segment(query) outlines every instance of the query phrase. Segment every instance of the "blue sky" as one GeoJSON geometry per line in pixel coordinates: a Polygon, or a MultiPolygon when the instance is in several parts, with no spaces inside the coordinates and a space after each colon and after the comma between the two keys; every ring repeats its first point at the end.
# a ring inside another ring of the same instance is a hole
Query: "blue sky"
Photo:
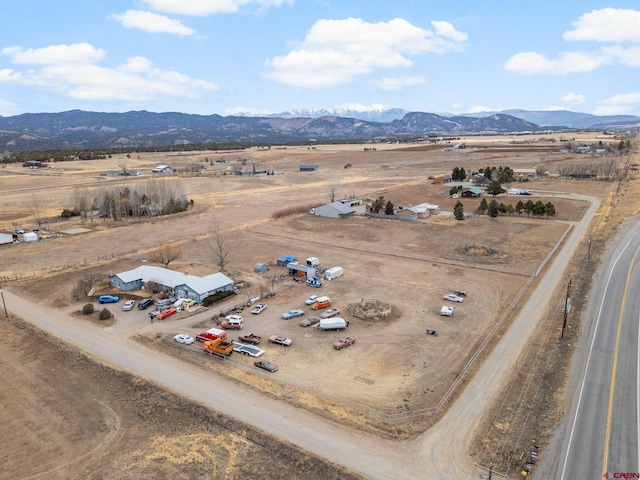
{"type": "Polygon", "coordinates": [[[510,0],[459,0],[455,2],[416,0],[126,0],[27,0],[2,2],[0,9],[3,25],[0,41],[0,116],[79,109],[106,112],[138,110],[229,115],[241,112],[274,113],[295,109],[345,109],[368,110],[396,107],[414,111],[460,113],[520,108],[530,110],[564,109],[595,114],[640,114],[640,4],[636,1],[565,1],[548,4],[510,0]]]}

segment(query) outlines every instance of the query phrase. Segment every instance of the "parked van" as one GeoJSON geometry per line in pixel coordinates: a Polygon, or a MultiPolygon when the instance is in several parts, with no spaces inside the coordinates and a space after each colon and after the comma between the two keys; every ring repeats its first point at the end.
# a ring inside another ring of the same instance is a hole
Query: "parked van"
{"type": "Polygon", "coordinates": [[[334,330],[339,331],[344,329],[349,326],[349,322],[341,317],[334,317],[326,319],[322,319],[313,327],[322,330],[334,330]]]}
{"type": "Polygon", "coordinates": [[[321,296],[317,298],[311,306],[311,309],[316,310],[322,309],[331,306],[331,301],[329,297],[325,296],[321,296]]]}
{"type": "Polygon", "coordinates": [[[228,315],[225,319],[220,326],[225,329],[239,330],[243,328],[243,317],[236,315],[228,315]]]}
{"type": "Polygon", "coordinates": [[[328,280],[332,280],[339,277],[343,275],[344,271],[343,267],[337,266],[336,266],[326,270],[324,274],[326,279],[328,280]]]}

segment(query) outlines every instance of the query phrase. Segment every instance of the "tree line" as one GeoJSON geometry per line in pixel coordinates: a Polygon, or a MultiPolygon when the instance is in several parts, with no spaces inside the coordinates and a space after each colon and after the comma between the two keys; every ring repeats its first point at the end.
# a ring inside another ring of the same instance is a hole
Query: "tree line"
{"type": "Polygon", "coordinates": [[[71,201],[74,206],[63,210],[61,217],[66,218],[73,216],[81,216],[85,218],[95,211],[102,217],[118,220],[125,218],[153,217],[178,213],[186,210],[195,202],[187,200],[179,184],[150,178],[146,183],[137,185],[133,188],[126,186],[107,188],[97,192],[90,192],[76,191],[71,201]]]}

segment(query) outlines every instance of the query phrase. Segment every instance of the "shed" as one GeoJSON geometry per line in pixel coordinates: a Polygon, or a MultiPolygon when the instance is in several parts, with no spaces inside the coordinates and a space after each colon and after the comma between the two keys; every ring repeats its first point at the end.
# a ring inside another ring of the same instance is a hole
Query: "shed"
{"type": "Polygon", "coordinates": [[[310,213],[314,215],[332,218],[344,218],[352,215],[357,211],[341,202],[337,201],[328,204],[317,207],[311,210],[310,213]]]}
{"type": "Polygon", "coordinates": [[[26,242],[36,242],[38,239],[38,237],[36,233],[34,232],[27,232],[23,234],[23,241],[26,242]]]}
{"type": "Polygon", "coordinates": [[[254,272],[261,273],[263,273],[267,271],[267,264],[263,263],[256,263],[254,268],[254,272]]]}

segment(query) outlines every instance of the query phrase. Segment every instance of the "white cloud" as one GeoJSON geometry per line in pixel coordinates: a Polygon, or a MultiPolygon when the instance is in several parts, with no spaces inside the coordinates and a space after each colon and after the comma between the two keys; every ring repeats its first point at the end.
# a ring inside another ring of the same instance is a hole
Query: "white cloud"
{"type": "Polygon", "coordinates": [[[254,6],[260,11],[264,10],[271,7],[277,7],[284,4],[292,4],[294,0],[142,0],[153,9],[163,12],[183,15],[204,16],[215,14],[235,13],[245,6],[254,6]]]}
{"type": "Polygon", "coordinates": [[[465,34],[458,32],[448,22],[432,22],[436,27],[436,33],[415,26],[403,19],[397,18],[388,22],[368,23],[357,17],[339,20],[319,20],[311,27],[304,40],[286,55],[267,60],[266,65],[272,68],[266,77],[288,85],[307,88],[330,87],[351,82],[356,76],[370,73],[376,69],[385,68],[411,67],[414,63],[407,57],[427,53],[443,53],[454,50],[461,50],[463,41],[467,38],[465,34]]]}
{"type": "Polygon", "coordinates": [[[152,33],[167,33],[185,36],[193,35],[196,31],[183,25],[180,21],[169,18],[165,16],[150,12],[138,10],[128,10],[123,14],[115,14],[111,16],[118,21],[126,28],[130,28],[137,29],[152,33]]]}
{"type": "Polygon", "coordinates": [[[583,95],[570,92],[562,97],[562,102],[565,103],[575,105],[583,104],[585,101],[585,96],[583,95]]]}
{"type": "Polygon", "coordinates": [[[624,41],[636,42],[640,42],[640,11],[629,9],[603,8],[605,9],[595,10],[589,13],[583,14],[577,21],[573,22],[574,30],[568,31],[563,34],[564,39],[570,41],[626,42],[624,41]]]}
{"type": "Polygon", "coordinates": [[[455,111],[460,111],[464,106],[464,104],[462,103],[453,103],[451,106],[451,108],[455,111]]]}
{"type": "Polygon", "coordinates": [[[490,107],[484,106],[474,106],[467,110],[467,113],[473,113],[490,112],[495,110],[490,107]]]}
{"type": "Polygon", "coordinates": [[[388,105],[382,104],[372,104],[368,105],[359,103],[349,103],[334,107],[333,110],[349,110],[362,112],[377,111],[381,111],[388,110],[394,107],[388,105]]]}
{"type": "Polygon", "coordinates": [[[619,46],[613,46],[611,47],[606,47],[602,49],[603,53],[613,59],[615,59],[620,63],[624,65],[635,67],[640,67],[640,48],[636,47],[630,48],[623,48],[619,46]]]}
{"type": "Polygon", "coordinates": [[[635,111],[637,111],[640,106],[640,93],[629,93],[625,94],[618,94],[598,102],[598,106],[594,113],[598,115],[611,115],[626,114],[635,111]]]}
{"type": "Polygon", "coordinates": [[[425,83],[426,81],[424,77],[418,76],[410,76],[412,77],[400,78],[385,78],[378,80],[370,82],[370,83],[383,90],[392,91],[397,90],[401,90],[405,88],[425,83]]]}
{"type": "Polygon", "coordinates": [[[67,44],[53,45],[41,48],[24,50],[19,46],[13,46],[2,49],[0,53],[10,56],[12,63],[17,64],[46,65],[71,65],[93,63],[101,60],[105,55],[105,51],[101,49],[97,49],[88,43],[67,44]]]}
{"type": "Polygon", "coordinates": [[[143,57],[131,57],[125,63],[114,68],[101,67],[95,64],[104,56],[104,51],[87,44],[81,44],[81,49],[74,45],[58,45],[25,51],[19,47],[4,49],[0,52],[11,57],[12,62],[20,64],[45,65],[40,68],[30,68],[22,72],[5,69],[0,72],[0,83],[10,83],[20,85],[34,85],[50,91],[54,91],[71,98],[99,100],[121,100],[136,102],[151,99],[163,95],[188,98],[198,98],[203,91],[209,91],[217,89],[216,85],[208,81],[193,79],[174,71],[163,71],[154,67],[150,61],[143,57]],[[63,56],[60,52],[68,52],[70,57],[63,56]],[[44,52],[49,52],[52,56],[46,57],[44,52]]]}
{"type": "Polygon", "coordinates": [[[545,55],[534,52],[526,52],[516,54],[505,63],[505,70],[522,74],[562,74],[578,72],[586,72],[594,70],[599,67],[612,61],[612,58],[602,52],[561,52],[556,59],[548,59],[545,55]]]}
{"type": "MultiPolygon", "coordinates": [[[[524,52],[513,55],[505,64],[505,70],[523,74],[562,74],[592,71],[605,65],[618,64],[634,67],[640,67],[640,47],[630,47],[626,48],[618,44],[604,47],[591,51],[583,51],[561,52],[554,58],[548,58],[545,54],[534,52],[524,52]]],[[[577,21],[573,22],[574,30],[568,31],[563,34],[563,38],[568,41],[627,42],[640,42],[640,11],[628,9],[605,8],[600,10],[594,10],[581,16],[577,21]]]]}

